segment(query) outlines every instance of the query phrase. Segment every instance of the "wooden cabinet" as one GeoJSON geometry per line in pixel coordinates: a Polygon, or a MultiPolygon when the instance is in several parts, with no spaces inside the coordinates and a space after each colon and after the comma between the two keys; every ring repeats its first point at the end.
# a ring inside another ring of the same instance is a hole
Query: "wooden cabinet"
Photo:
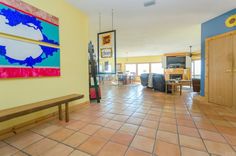
{"type": "Polygon", "coordinates": [[[207,40],[207,51],[208,57],[207,55],[208,61],[207,63],[208,67],[208,99],[210,103],[214,103],[217,104],[231,107],[235,104],[236,106],[236,97],[235,99],[236,91],[236,74],[235,69],[236,55],[236,33],[228,33],[227,35],[223,35],[215,37],[212,38],[207,40]]]}

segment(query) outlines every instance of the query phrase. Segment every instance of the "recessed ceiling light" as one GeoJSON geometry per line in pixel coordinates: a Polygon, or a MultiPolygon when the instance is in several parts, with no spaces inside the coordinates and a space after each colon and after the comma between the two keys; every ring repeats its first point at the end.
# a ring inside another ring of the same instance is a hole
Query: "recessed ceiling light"
{"type": "Polygon", "coordinates": [[[148,7],[156,4],[156,0],[146,0],[148,1],[144,2],[144,7],[148,7]]]}

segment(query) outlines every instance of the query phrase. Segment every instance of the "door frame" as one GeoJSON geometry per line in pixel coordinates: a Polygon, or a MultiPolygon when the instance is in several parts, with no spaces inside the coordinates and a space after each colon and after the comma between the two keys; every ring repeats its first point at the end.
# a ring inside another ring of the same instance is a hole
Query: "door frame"
{"type": "Polygon", "coordinates": [[[205,42],[205,87],[204,85],[205,89],[205,97],[209,103],[209,41],[224,37],[229,36],[236,34],[236,30],[235,30],[233,31],[232,31],[222,34],[211,37],[206,39],[205,42]]]}

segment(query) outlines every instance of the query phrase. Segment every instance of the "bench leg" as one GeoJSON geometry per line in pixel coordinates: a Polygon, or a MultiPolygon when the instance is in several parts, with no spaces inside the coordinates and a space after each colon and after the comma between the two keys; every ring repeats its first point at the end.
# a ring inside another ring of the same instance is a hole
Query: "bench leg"
{"type": "Polygon", "coordinates": [[[69,104],[67,102],[65,105],[65,121],[68,122],[69,122],[69,104]]]}
{"type": "Polygon", "coordinates": [[[58,109],[59,119],[61,122],[63,120],[62,111],[62,105],[58,105],[58,109]]]}

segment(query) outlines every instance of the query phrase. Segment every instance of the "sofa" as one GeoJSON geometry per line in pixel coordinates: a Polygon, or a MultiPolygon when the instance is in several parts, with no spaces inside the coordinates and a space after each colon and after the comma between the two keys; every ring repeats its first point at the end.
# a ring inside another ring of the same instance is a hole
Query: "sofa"
{"type": "Polygon", "coordinates": [[[164,92],[165,92],[165,76],[162,74],[153,74],[153,89],[157,91],[164,92]]]}
{"type": "Polygon", "coordinates": [[[148,85],[149,74],[144,73],[146,74],[141,74],[140,76],[141,84],[145,87],[149,86],[148,85]]]}
{"type": "Polygon", "coordinates": [[[141,84],[146,87],[152,88],[157,91],[164,92],[165,92],[165,78],[163,74],[148,74],[144,73],[146,74],[141,74],[140,78],[141,80],[141,84]],[[150,83],[150,79],[152,76],[152,84],[148,84],[150,83]],[[153,87],[150,87],[151,86],[153,87]]]}

